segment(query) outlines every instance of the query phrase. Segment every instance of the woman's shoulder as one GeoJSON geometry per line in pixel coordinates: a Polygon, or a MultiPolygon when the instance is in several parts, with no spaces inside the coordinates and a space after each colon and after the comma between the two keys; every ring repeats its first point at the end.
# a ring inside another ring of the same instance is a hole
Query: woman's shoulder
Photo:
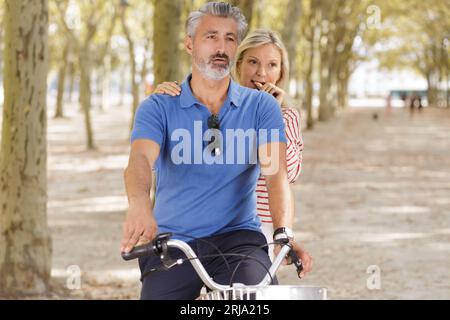
{"type": "Polygon", "coordinates": [[[298,122],[301,121],[301,116],[300,112],[297,108],[286,106],[282,106],[281,109],[283,116],[285,119],[298,122]]]}

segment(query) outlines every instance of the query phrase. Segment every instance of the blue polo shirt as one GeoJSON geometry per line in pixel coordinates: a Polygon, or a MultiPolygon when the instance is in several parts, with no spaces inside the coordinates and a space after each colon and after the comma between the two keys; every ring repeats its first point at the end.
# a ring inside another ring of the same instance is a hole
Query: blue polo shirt
{"type": "Polygon", "coordinates": [[[191,74],[181,85],[181,94],[175,97],[153,94],[141,103],[136,113],[134,125],[131,136],[131,142],[137,139],[150,139],[160,145],[160,153],[155,166],[157,176],[154,214],[158,224],[159,232],[173,232],[175,238],[187,241],[193,240],[185,235],[196,237],[204,237],[241,229],[260,230],[260,221],[256,214],[256,195],[255,190],[260,171],[257,161],[257,147],[270,142],[286,142],[283,118],[277,101],[269,94],[241,86],[231,80],[226,99],[218,115],[220,126],[218,131],[208,130],[208,120],[211,115],[208,109],[195,98],[190,87],[191,74]],[[213,154],[208,147],[210,134],[215,135],[220,146],[220,152],[213,154]]]}

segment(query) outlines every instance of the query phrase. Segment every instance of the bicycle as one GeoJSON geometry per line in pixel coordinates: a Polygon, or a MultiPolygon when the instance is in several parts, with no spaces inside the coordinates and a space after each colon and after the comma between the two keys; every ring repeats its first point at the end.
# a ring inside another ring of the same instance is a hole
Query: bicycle
{"type": "MultiPolygon", "coordinates": [[[[327,300],[327,289],[323,287],[286,285],[271,285],[273,278],[282,262],[285,257],[289,257],[297,270],[298,277],[303,269],[301,261],[296,254],[288,240],[284,240],[276,241],[275,244],[281,245],[281,249],[274,259],[270,268],[264,267],[268,273],[258,285],[247,285],[240,283],[232,283],[233,276],[239,266],[239,263],[236,267],[231,278],[229,286],[217,283],[211,278],[194,251],[186,242],[179,240],[171,239],[173,233],[161,233],[154,240],[147,244],[135,247],[130,253],[122,253],[122,258],[127,261],[141,257],[154,255],[159,256],[163,264],[163,268],[167,270],[188,260],[192,265],[198,275],[205,285],[210,291],[199,296],[198,300],[327,300]],[[176,248],[182,251],[186,255],[187,259],[182,259],[172,260],[168,253],[168,248],[176,248]]],[[[226,254],[219,252],[218,256],[226,257],[226,254]]],[[[246,258],[251,258],[251,255],[244,256],[242,261],[246,258]]]]}

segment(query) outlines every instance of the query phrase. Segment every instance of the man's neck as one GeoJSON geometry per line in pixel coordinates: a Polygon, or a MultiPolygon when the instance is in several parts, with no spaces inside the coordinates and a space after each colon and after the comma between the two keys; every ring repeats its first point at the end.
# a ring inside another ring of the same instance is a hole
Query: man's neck
{"type": "Polygon", "coordinates": [[[230,76],[228,76],[223,79],[218,81],[206,79],[199,73],[193,71],[191,80],[190,85],[192,92],[196,99],[207,107],[209,111],[213,114],[218,114],[221,108],[227,97],[228,89],[230,82],[230,76]]]}

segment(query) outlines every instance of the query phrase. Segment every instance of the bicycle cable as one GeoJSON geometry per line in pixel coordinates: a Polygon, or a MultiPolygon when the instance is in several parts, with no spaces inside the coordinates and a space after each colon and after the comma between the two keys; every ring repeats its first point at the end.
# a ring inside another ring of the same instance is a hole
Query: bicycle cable
{"type": "Polygon", "coordinates": [[[229,264],[225,257],[223,255],[224,253],[213,243],[209,241],[202,238],[197,238],[186,234],[180,233],[173,233],[173,235],[176,235],[185,237],[202,242],[203,242],[209,245],[218,252],[218,256],[222,256],[223,259],[228,270],[229,271],[231,271],[231,269],[229,264]]]}
{"type": "MultiPolygon", "coordinates": [[[[261,249],[265,247],[269,247],[270,245],[281,244],[278,242],[271,242],[259,246],[253,249],[249,254],[245,255],[242,256],[244,256],[234,269],[232,274],[230,280],[229,286],[231,286],[233,282],[232,282],[238,269],[242,263],[246,258],[246,257],[250,255],[257,250],[261,249]]],[[[270,273],[270,272],[266,266],[260,261],[258,260],[264,267],[269,275],[271,280],[270,284],[272,285],[274,280],[270,273]]]]}
{"type": "MultiPolygon", "coordinates": [[[[262,262],[256,258],[251,256],[255,251],[270,245],[279,244],[278,242],[273,242],[264,244],[255,248],[249,253],[245,255],[244,254],[230,253],[224,253],[213,243],[207,240],[200,238],[181,233],[173,233],[171,234],[193,239],[198,241],[203,242],[209,245],[218,252],[218,254],[204,255],[193,258],[183,258],[176,260],[182,262],[177,262],[178,265],[186,261],[208,258],[221,257],[224,261],[227,267],[228,271],[232,271],[226,257],[229,256],[237,256],[242,258],[234,269],[232,274],[230,280],[229,286],[231,287],[233,283],[233,280],[240,265],[247,259],[255,260],[258,263],[263,267],[270,278],[270,284],[273,284],[274,279],[273,278],[268,267],[262,262]]],[[[157,271],[167,271],[167,268],[156,267],[144,272],[141,276],[141,281],[147,276],[151,273],[157,271]]]]}
{"type": "MultiPolygon", "coordinates": [[[[272,284],[274,279],[273,278],[268,267],[261,261],[258,259],[247,254],[248,255],[233,253],[222,253],[223,256],[235,256],[242,257],[242,259],[239,263],[238,266],[243,260],[248,259],[250,259],[255,261],[261,265],[269,276],[271,280],[271,284],[272,284]]],[[[181,259],[183,262],[202,258],[216,257],[220,255],[204,255],[194,258],[187,258],[181,259]]],[[[232,283],[230,282],[229,286],[232,287],[232,283]]],[[[231,280],[233,278],[234,274],[234,272],[233,272],[231,280]]],[[[253,252],[256,250],[252,251],[253,252]]]]}
{"type": "MultiPolygon", "coordinates": [[[[223,261],[224,261],[227,268],[227,270],[231,272],[231,268],[226,258],[225,259],[225,254],[213,243],[207,240],[200,238],[195,237],[187,234],[179,233],[172,233],[172,235],[176,235],[188,238],[202,242],[203,242],[209,245],[215,250],[219,253],[213,257],[222,257],[223,261]]],[[[164,265],[163,267],[157,266],[141,274],[140,281],[142,282],[144,278],[150,274],[151,273],[157,271],[167,271],[167,269],[164,265]]],[[[201,257],[202,258],[208,257],[206,255],[202,256],[201,257]]],[[[200,257],[198,257],[197,258],[200,260],[200,257]]],[[[211,257],[213,256],[212,254],[211,257]]]]}

